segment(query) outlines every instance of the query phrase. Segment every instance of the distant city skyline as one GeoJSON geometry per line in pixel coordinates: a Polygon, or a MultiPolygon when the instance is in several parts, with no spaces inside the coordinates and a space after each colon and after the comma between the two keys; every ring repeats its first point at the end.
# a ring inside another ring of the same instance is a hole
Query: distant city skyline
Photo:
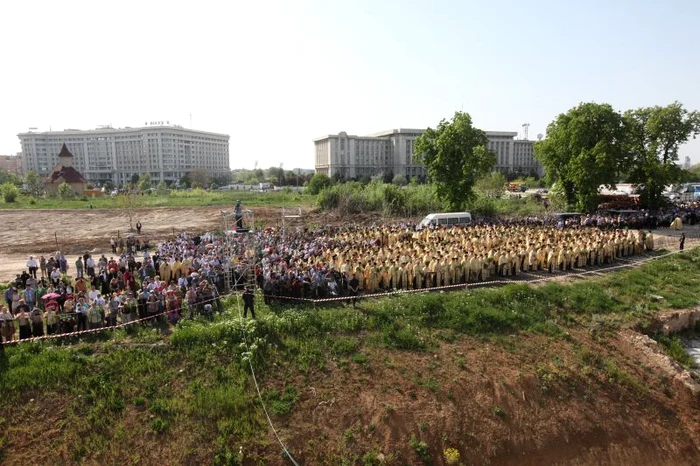
{"type": "MultiPolygon", "coordinates": [[[[230,168],[283,167],[313,168],[315,137],[346,131],[365,136],[380,128],[431,128],[460,110],[470,113],[477,128],[522,131],[521,124],[529,123],[529,139],[535,139],[560,114],[582,102],[608,102],[618,111],[679,101],[689,110],[700,110],[700,62],[696,59],[696,21],[700,14],[700,1],[676,0],[660,3],[649,0],[567,2],[498,0],[491,2],[360,0],[350,3],[315,0],[252,2],[199,2],[195,5],[152,0],[148,2],[125,0],[118,5],[73,0],[58,2],[5,2],[0,5],[0,41],[5,44],[3,59],[6,71],[0,79],[0,154],[10,155],[21,151],[17,135],[35,127],[42,131],[72,128],[87,130],[110,124],[115,128],[136,127],[151,121],[169,121],[187,128],[230,134],[230,168]]],[[[681,146],[679,162],[700,163],[700,140],[681,146]]]]}

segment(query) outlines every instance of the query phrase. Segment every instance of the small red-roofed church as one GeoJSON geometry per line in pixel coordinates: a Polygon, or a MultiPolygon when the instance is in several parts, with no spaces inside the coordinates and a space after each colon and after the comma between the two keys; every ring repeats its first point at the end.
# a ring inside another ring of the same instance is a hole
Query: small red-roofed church
{"type": "Polygon", "coordinates": [[[47,194],[54,195],[58,195],[58,186],[64,182],[68,184],[75,195],[82,196],[87,186],[87,181],[72,165],[73,156],[64,143],[58,157],[58,163],[47,177],[44,182],[45,187],[47,194]]]}

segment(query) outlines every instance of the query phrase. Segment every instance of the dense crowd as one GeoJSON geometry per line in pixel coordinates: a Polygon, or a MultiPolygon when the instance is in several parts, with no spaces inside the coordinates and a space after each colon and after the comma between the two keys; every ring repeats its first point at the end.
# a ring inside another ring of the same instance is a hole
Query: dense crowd
{"type": "Polygon", "coordinates": [[[76,258],[72,275],[66,257],[59,252],[50,257],[28,258],[27,269],[4,291],[5,305],[0,304],[0,333],[6,342],[17,336],[21,339],[92,329],[141,321],[148,326],[158,319],[175,324],[183,317],[200,314],[211,317],[215,311],[221,311],[220,292],[216,282],[220,278],[215,271],[221,261],[199,250],[199,241],[182,234],[175,239],[162,244],[151,254],[148,249],[139,248],[135,241],[117,256],[94,258],[90,253],[76,258]]]}
{"type": "Polygon", "coordinates": [[[329,227],[314,231],[299,229],[293,232],[270,228],[253,233],[222,236],[209,233],[193,237],[183,233],[151,250],[148,244],[132,236],[110,241],[113,256],[84,254],[71,263],[60,251],[49,257],[29,258],[26,269],[5,292],[5,305],[0,305],[0,333],[5,340],[99,328],[138,321],[149,325],[156,318],[175,324],[182,318],[200,314],[208,316],[221,309],[220,295],[229,288],[242,289],[247,283],[256,283],[262,290],[265,301],[340,297],[380,291],[420,289],[464,284],[539,271],[571,270],[611,263],[620,257],[638,254],[654,248],[654,236],[647,227],[666,226],[681,228],[683,223],[694,224],[699,220],[700,203],[693,203],[655,212],[632,212],[495,219],[482,219],[469,226],[427,228],[418,232],[411,223],[366,227],[329,227]]]}
{"type": "Polygon", "coordinates": [[[603,230],[593,227],[565,228],[530,225],[476,225],[467,227],[435,228],[416,231],[406,226],[332,229],[287,245],[278,241],[274,232],[259,233],[261,270],[257,277],[268,299],[280,296],[288,298],[322,298],[352,294],[350,283],[353,278],[359,281],[359,288],[367,293],[390,290],[419,289],[464,284],[499,277],[516,276],[533,271],[557,271],[611,263],[620,257],[637,254],[653,249],[653,235],[649,232],[617,229],[603,230]]]}

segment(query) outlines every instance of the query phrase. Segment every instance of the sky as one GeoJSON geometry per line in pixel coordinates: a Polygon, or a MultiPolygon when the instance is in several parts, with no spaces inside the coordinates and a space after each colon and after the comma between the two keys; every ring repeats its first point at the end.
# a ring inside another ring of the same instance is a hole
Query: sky
{"type": "MultiPolygon", "coordinates": [[[[0,154],[15,154],[21,150],[17,134],[36,126],[40,130],[93,129],[100,125],[140,126],[149,121],[167,121],[196,129],[230,134],[231,168],[271,167],[314,168],[314,138],[343,131],[360,136],[388,129],[433,127],[456,111],[469,112],[476,126],[485,130],[522,132],[522,123],[529,123],[529,137],[534,140],[556,116],[585,101],[606,102],[618,110],[680,102],[689,110],[700,110],[700,66],[697,29],[699,0],[514,1],[320,0],[197,1],[123,0],[116,2],[64,0],[0,2],[0,154]]],[[[694,163],[700,163],[700,139],[681,147],[680,160],[689,155],[694,163]]]]}

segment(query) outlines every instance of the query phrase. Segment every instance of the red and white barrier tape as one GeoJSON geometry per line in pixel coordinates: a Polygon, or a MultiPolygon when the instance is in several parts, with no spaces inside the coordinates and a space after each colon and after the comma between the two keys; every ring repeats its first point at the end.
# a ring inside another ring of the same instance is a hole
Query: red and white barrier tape
{"type": "MultiPolygon", "coordinates": [[[[174,310],[168,310],[142,318],[131,320],[128,322],[124,322],[111,326],[104,326],[97,328],[64,333],[55,333],[50,335],[46,334],[41,336],[22,339],[15,339],[10,341],[6,341],[0,344],[7,345],[51,339],[63,338],[67,338],[113,330],[130,326],[139,323],[154,319],[164,315],[174,310]]],[[[196,305],[210,303],[222,298],[235,295],[236,293],[219,296],[219,297],[197,302],[196,305]]],[[[184,308],[180,308],[175,309],[178,313],[184,308]]],[[[70,313],[74,315],[78,313],[70,313]]]]}

